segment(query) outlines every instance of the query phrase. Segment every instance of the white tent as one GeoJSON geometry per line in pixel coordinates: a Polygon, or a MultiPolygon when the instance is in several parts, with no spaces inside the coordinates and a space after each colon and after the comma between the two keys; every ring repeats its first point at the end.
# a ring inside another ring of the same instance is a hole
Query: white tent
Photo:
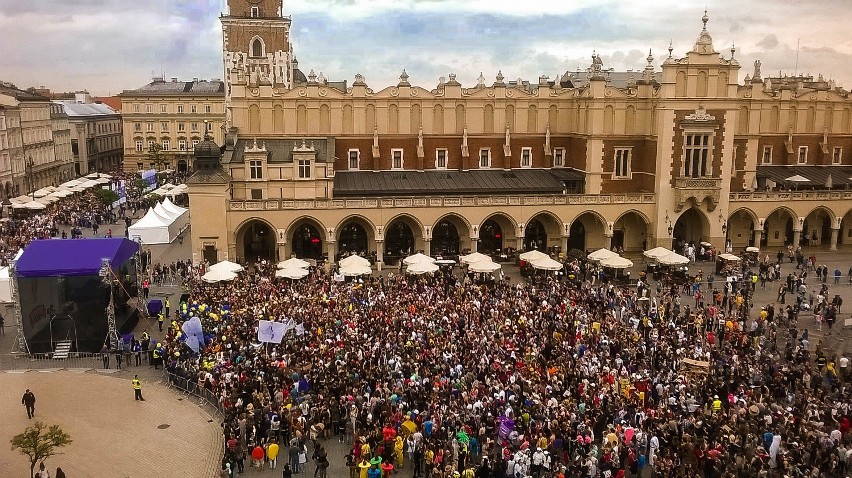
{"type": "Polygon", "coordinates": [[[727,261],[739,261],[742,259],[741,258],[733,254],[728,253],[724,253],[719,255],[720,258],[727,261]]]}
{"type": "Polygon", "coordinates": [[[184,229],[189,225],[189,210],[185,208],[175,205],[168,197],[161,203],[164,210],[177,215],[175,221],[178,225],[180,231],[184,229]]]}
{"type": "Polygon", "coordinates": [[[8,267],[0,268],[0,303],[12,303],[11,290],[11,280],[8,267]]]}
{"type": "Polygon", "coordinates": [[[306,261],[301,259],[295,258],[290,258],[277,264],[277,269],[307,269],[311,265],[306,261]]]}
{"type": "Polygon", "coordinates": [[[494,272],[501,269],[501,264],[496,263],[489,259],[486,259],[481,261],[470,263],[468,270],[471,272],[480,273],[487,273],[494,272]]]}
{"type": "Polygon", "coordinates": [[[461,256],[460,259],[461,263],[471,264],[473,263],[485,261],[491,261],[491,258],[489,256],[482,254],[478,252],[473,253],[461,256]]]}
{"type": "Polygon", "coordinates": [[[23,207],[27,209],[34,210],[40,210],[46,208],[46,205],[35,201],[30,201],[30,202],[23,204],[23,207]]]}
{"type": "Polygon", "coordinates": [[[424,261],[422,262],[416,262],[408,265],[407,269],[407,273],[417,275],[435,272],[439,270],[439,266],[436,264],[424,261]]]}
{"type": "Polygon", "coordinates": [[[211,283],[215,283],[225,281],[231,281],[237,277],[236,273],[225,270],[214,270],[210,269],[202,278],[205,282],[211,283]]]}
{"type": "Polygon", "coordinates": [[[347,266],[360,266],[370,268],[370,264],[369,260],[357,255],[352,255],[342,259],[338,263],[341,269],[347,266]]]}
{"type": "Polygon", "coordinates": [[[421,253],[416,253],[416,254],[406,257],[403,261],[406,265],[410,265],[422,263],[427,263],[431,264],[435,263],[436,259],[421,253]]]}
{"type": "MultiPolygon", "coordinates": [[[[342,260],[340,265],[339,273],[345,276],[351,277],[353,276],[368,275],[372,273],[372,269],[369,265],[365,265],[354,261],[344,264],[342,260]]],[[[349,256],[352,257],[359,257],[357,256],[349,256]]]]}
{"type": "Polygon", "coordinates": [[[603,248],[595,251],[591,253],[587,256],[588,259],[594,261],[601,261],[605,259],[613,258],[614,257],[618,257],[618,254],[608,249],[603,248]]]}
{"type": "Polygon", "coordinates": [[[209,271],[226,271],[236,273],[244,270],[244,267],[239,264],[227,260],[223,260],[213,265],[208,268],[209,271]]]}
{"type": "Polygon", "coordinates": [[[605,267],[616,269],[625,269],[633,266],[633,262],[630,260],[617,255],[600,260],[600,264],[605,267]]]}
{"type": "Polygon", "coordinates": [[[689,263],[689,259],[686,257],[673,252],[669,254],[661,257],[656,260],[663,265],[685,265],[689,263]]]}
{"type": "Polygon", "coordinates": [[[49,195],[46,196],[40,197],[35,200],[35,202],[36,202],[47,205],[59,200],[56,197],[49,195]]]}
{"type": "Polygon", "coordinates": [[[529,261],[533,268],[542,270],[557,271],[563,269],[563,264],[559,262],[548,257],[543,257],[545,258],[540,258],[529,261]]]}
{"type": "Polygon", "coordinates": [[[138,239],[144,244],[169,244],[176,236],[178,231],[174,231],[170,226],[172,221],[159,215],[150,207],[147,213],[139,220],[128,228],[128,237],[132,240],[138,239]]]}
{"type": "Polygon", "coordinates": [[[674,252],[664,247],[656,247],[649,250],[646,250],[643,254],[646,258],[654,260],[658,260],[658,259],[674,252]]]}
{"type": "Polygon", "coordinates": [[[551,259],[548,255],[535,250],[532,251],[526,252],[519,255],[520,259],[532,262],[533,261],[541,259],[546,259],[544,258],[551,259]]]}
{"type": "Polygon", "coordinates": [[[52,191],[50,191],[46,189],[39,189],[32,194],[36,198],[41,198],[49,195],[52,191]]]}
{"type": "Polygon", "coordinates": [[[305,277],[309,274],[308,270],[304,268],[292,267],[286,267],[275,272],[276,277],[292,279],[301,279],[305,277]]]}
{"type": "Polygon", "coordinates": [[[108,184],[110,181],[110,179],[104,178],[97,178],[99,179],[95,179],[94,181],[99,184],[108,184]]]}
{"type": "Polygon", "coordinates": [[[62,198],[73,195],[73,192],[67,190],[61,189],[51,193],[50,196],[52,196],[58,198],[62,198]]]}

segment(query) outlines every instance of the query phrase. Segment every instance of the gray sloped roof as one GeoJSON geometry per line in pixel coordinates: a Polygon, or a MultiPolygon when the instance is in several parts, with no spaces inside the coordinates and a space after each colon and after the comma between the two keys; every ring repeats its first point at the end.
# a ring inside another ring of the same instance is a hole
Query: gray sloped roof
{"type": "Polygon", "coordinates": [[[511,169],[513,170],[429,171],[339,171],[335,172],[334,189],[334,196],[414,195],[433,194],[455,195],[468,194],[496,194],[521,193],[562,194],[564,187],[561,179],[544,169],[511,169]]]}
{"type": "MultiPolygon", "coordinates": [[[[302,146],[303,140],[306,146],[313,147],[316,152],[316,161],[322,163],[327,162],[334,163],[335,147],[334,139],[323,137],[304,137],[306,138],[282,139],[257,139],[257,146],[261,147],[265,146],[268,152],[268,157],[267,161],[270,163],[277,163],[292,162],[293,158],[292,153],[294,149],[302,146]]],[[[244,138],[237,141],[233,150],[233,154],[230,159],[230,163],[240,163],[244,162],[245,147],[252,147],[254,143],[254,138],[244,138]]]]}
{"type": "Polygon", "coordinates": [[[221,169],[218,168],[214,169],[200,169],[195,171],[186,181],[187,184],[218,184],[229,183],[231,179],[230,175],[221,169]]]}
{"type": "Polygon", "coordinates": [[[108,106],[104,104],[92,103],[59,102],[62,105],[65,112],[69,117],[96,116],[113,115],[117,115],[118,113],[108,106]]]}
{"type": "Polygon", "coordinates": [[[757,177],[769,179],[780,185],[792,185],[810,187],[816,186],[823,187],[831,174],[833,186],[835,188],[852,184],[852,166],[835,165],[757,165],[757,177]],[[790,182],[785,179],[796,175],[798,175],[808,179],[808,182],[790,182]]]}
{"type": "Polygon", "coordinates": [[[201,95],[224,95],[224,82],[219,80],[215,81],[202,80],[196,81],[166,81],[156,80],[135,90],[126,90],[118,96],[138,96],[161,95],[190,95],[194,94],[201,95]]]}

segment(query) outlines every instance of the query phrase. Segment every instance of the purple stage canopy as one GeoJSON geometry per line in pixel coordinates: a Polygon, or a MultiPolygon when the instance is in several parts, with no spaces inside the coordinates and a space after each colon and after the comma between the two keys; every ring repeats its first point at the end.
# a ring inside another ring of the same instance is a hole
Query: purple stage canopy
{"type": "Polygon", "coordinates": [[[32,241],[26,248],[15,266],[19,277],[88,276],[98,274],[101,267],[101,259],[109,258],[112,266],[116,268],[120,266],[135,254],[139,249],[138,243],[122,238],[102,238],[98,239],[52,239],[32,241]]]}

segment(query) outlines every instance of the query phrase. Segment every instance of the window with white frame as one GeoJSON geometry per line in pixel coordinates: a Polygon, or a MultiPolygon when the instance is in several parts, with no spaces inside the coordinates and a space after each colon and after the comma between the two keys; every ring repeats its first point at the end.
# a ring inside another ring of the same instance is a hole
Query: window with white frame
{"type": "Polygon", "coordinates": [[[212,108],[211,105],[205,105],[205,113],[210,114],[212,112],[212,108]]]}
{"type": "Polygon", "coordinates": [[[259,7],[257,6],[252,6],[251,9],[250,15],[252,18],[256,18],[259,17],[259,7]]]}
{"type": "Polygon", "coordinates": [[[839,165],[837,164],[842,164],[842,147],[837,146],[833,148],[832,160],[832,164],[839,165]]]}
{"type": "Polygon", "coordinates": [[[169,123],[167,122],[161,122],[161,131],[168,131],[169,129],[169,123]]]}
{"type": "Polygon", "coordinates": [[[197,139],[193,139],[192,142],[192,149],[194,150],[197,145],[198,145],[200,141],[197,139]]]}
{"type": "Polygon", "coordinates": [[[250,179],[263,179],[263,168],[262,161],[258,160],[253,160],[249,162],[250,179]]]}
{"type": "Polygon", "coordinates": [[[391,167],[393,169],[403,169],[404,162],[403,153],[403,149],[391,149],[392,162],[391,167]]]}
{"type": "Polygon", "coordinates": [[[193,114],[197,113],[197,105],[193,104],[191,105],[190,106],[190,112],[193,114]]]}
{"type": "Polygon", "coordinates": [[[167,111],[167,106],[166,104],[162,104],[161,103],[160,108],[161,113],[166,113],[167,111]]]}
{"type": "Polygon", "coordinates": [[[298,179],[311,179],[311,160],[307,159],[300,159],[298,162],[298,179]]]}
{"type": "Polygon", "coordinates": [[[137,122],[135,123],[134,124],[134,130],[137,131],[141,131],[142,129],[141,123],[137,122]]]}
{"type": "Polygon", "coordinates": [[[491,158],[490,149],[486,148],[482,148],[479,152],[479,168],[491,168],[491,158]]]}
{"type": "Polygon", "coordinates": [[[148,150],[150,151],[154,149],[155,141],[153,140],[148,140],[147,144],[148,146],[148,150]]]}
{"type": "Polygon", "coordinates": [[[631,177],[631,164],[632,148],[616,148],[614,152],[614,161],[613,178],[620,179],[626,179],[631,177]]]}
{"type": "Polygon", "coordinates": [[[136,140],[135,143],[135,151],[138,152],[142,152],[143,150],[143,141],[141,140],[136,140]]]}
{"type": "Polygon", "coordinates": [[[360,151],[357,149],[350,149],[348,152],[348,170],[358,170],[360,161],[360,151]]]}
{"type": "Polygon", "coordinates": [[[772,146],[764,146],[763,149],[762,154],[762,158],[761,163],[764,164],[772,164],[772,154],[773,150],[772,146]]]}
{"type": "Polygon", "coordinates": [[[181,151],[185,151],[186,149],[186,140],[182,139],[181,138],[178,142],[179,150],[181,151]]]}
{"type": "Polygon", "coordinates": [[[192,124],[191,122],[191,130],[194,131],[198,131],[198,124],[197,122],[193,122],[192,124]]]}
{"type": "Polygon", "coordinates": [[[166,139],[162,140],[162,150],[165,151],[169,151],[170,149],[170,141],[169,139],[166,139]]]}
{"type": "Polygon", "coordinates": [[[446,169],[448,161],[448,149],[436,149],[436,169],[446,169]]]}
{"type": "Polygon", "coordinates": [[[133,108],[134,113],[139,113],[140,111],[140,106],[139,104],[135,104],[134,103],[133,108]]]}
{"type": "Polygon", "coordinates": [[[687,133],[685,139],[684,176],[695,178],[707,176],[710,164],[710,134],[706,133],[687,133]]]}
{"type": "Polygon", "coordinates": [[[808,147],[806,146],[800,146],[798,149],[798,153],[797,160],[798,164],[805,164],[807,163],[808,151],[808,147]]]}
{"type": "Polygon", "coordinates": [[[155,127],[155,123],[153,122],[148,122],[147,125],[147,131],[154,131],[155,127]]]}
{"type": "Polygon", "coordinates": [[[521,152],[520,167],[525,168],[530,168],[532,165],[532,147],[521,147],[521,152]]]}
{"type": "Polygon", "coordinates": [[[180,122],[178,123],[177,124],[177,130],[180,131],[185,131],[185,123],[181,122],[180,122]]]}
{"type": "Polygon", "coordinates": [[[177,106],[177,113],[181,113],[180,114],[184,113],[184,106],[180,104],[178,105],[177,106]]]}
{"type": "Polygon", "coordinates": [[[147,104],[146,107],[146,113],[153,113],[153,105],[149,104],[147,104]]]}
{"type": "Polygon", "coordinates": [[[211,122],[207,122],[205,123],[206,131],[208,132],[212,132],[213,130],[213,123],[211,122]]]}
{"type": "Polygon", "coordinates": [[[555,148],[553,154],[553,167],[563,167],[565,160],[565,148],[555,148]]]}

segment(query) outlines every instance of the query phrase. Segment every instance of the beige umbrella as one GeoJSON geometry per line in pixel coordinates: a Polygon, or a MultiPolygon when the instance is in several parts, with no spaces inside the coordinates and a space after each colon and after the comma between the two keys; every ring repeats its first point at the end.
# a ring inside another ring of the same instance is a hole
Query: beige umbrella
{"type": "Polygon", "coordinates": [[[418,275],[435,272],[439,270],[439,266],[436,264],[423,261],[425,262],[416,262],[408,265],[407,269],[407,273],[415,275],[418,275]]]}
{"type": "Polygon", "coordinates": [[[370,264],[369,260],[357,255],[351,255],[339,261],[338,264],[341,268],[351,265],[356,265],[365,266],[369,268],[370,264]]]}
{"type": "Polygon", "coordinates": [[[285,267],[287,268],[280,269],[275,272],[276,277],[292,279],[301,279],[305,277],[309,274],[308,270],[304,268],[290,267],[285,267]]]}
{"type": "Polygon", "coordinates": [[[404,258],[403,262],[407,265],[411,265],[419,263],[433,263],[437,260],[420,252],[415,254],[404,258]]]}
{"type": "Polygon", "coordinates": [[[226,271],[236,273],[244,270],[244,267],[236,263],[229,261],[225,260],[211,266],[210,266],[208,270],[213,271],[226,271]]]}
{"type": "Polygon", "coordinates": [[[587,256],[588,259],[594,261],[602,261],[602,260],[618,256],[618,254],[608,249],[603,248],[595,251],[591,253],[587,256]]]}
{"type": "Polygon", "coordinates": [[[661,257],[656,260],[661,264],[670,266],[673,265],[685,265],[689,263],[689,259],[686,257],[681,255],[674,252],[672,252],[669,254],[661,257]]]}
{"type": "Polygon", "coordinates": [[[110,181],[110,179],[104,178],[98,178],[93,181],[99,184],[108,184],[110,181]]]}
{"type": "Polygon", "coordinates": [[[646,258],[654,260],[658,260],[658,259],[674,252],[664,247],[656,247],[651,249],[644,252],[643,254],[646,258]]]}
{"type": "Polygon", "coordinates": [[[277,269],[307,269],[311,265],[306,261],[301,259],[295,258],[291,258],[286,260],[282,261],[277,264],[277,269]]]}
{"type": "MultiPolygon", "coordinates": [[[[340,266],[339,273],[345,276],[350,277],[364,275],[368,275],[372,273],[372,268],[368,265],[360,264],[355,262],[351,262],[340,266]]],[[[350,256],[353,257],[358,257],[356,256],[350,256]]]]}
{"type": "Polygon", "coordinates": [[[202,276],[202,280],[209,283],[216,283],[224,281],[229,281],[233,280],[238,276],[235,272],[219,269],[221,270],[212,270],[212,269],[202,276]]]}
{"type": "Polygon", "coordinates": [[[60,189],[51,193],[50,196],[52,196],[58,198],[65,198],[65,197],[73,195],[73,192],[64,189],[60,189]]]}
{"type": "Polygon", "coordinates": [[[485,261],[491,261],[491,258],[489,256],[482,254],[478,252],[475,252],[470,254],[461,256],[460,259],[461,263],[465,263],[468,264],[485,261]]]}
{"type": "Polygon", "coordinates": [[[633,262],[630,260],[617,255],[613,257],[606,258],[600,261],[600,265],[611,268],[616,269],[625,269],[633,266],[633,262]]]}
{"type": "Polygon", "coordinates": [[[31,201],[29,202],[24,204],[23,207],[27,209],[34,210],[38,210],[45,209],[46,205],[35,201],[31,201]]]}
{"type": "Polygon", "coordinates": [[[50,194],[51,191],[49,191],[45,189],[39,189],[32,194],[36,198],[41,198],[46,196],[50,194]]]}
{"type": "Polygon", "coordinates": [[[556,271],[560,270],[564,267],[562,263],[552,259],[549,256],[544,258],[535,259],[529,261],[533,268],[541,270],[556,271]]]}
{"type": "Polygon", "coordinates": [[[530,262],[541,259],[546,259],[544,258],[550,259],[549,255],[542,253],[536,250],[531,251],[520,254],[519,258],[523,260],[530,261],[530,262]]]}
{"type": "Polygon", "coordinates": [[[478,261],[479,262],[470,263],[468,269],[470,272],[481,273],[489,273],[494,272],[501,269],[501,264],[496,263],[489,259],[478,261]]]}
{"type": "Polygon", "coordinates": [[[35,201],[45,205],[58,201],[58,197],[57,199],[56,197],[49,195],[46,196],[37,198],[35,201]]]}
{"type": "Polygon", "coordinates": [[[733,254],[728,253],[724,253],[719,255],[720,258],[727,261],[739,261],[742,259],[741,258],[733,254]]]}

